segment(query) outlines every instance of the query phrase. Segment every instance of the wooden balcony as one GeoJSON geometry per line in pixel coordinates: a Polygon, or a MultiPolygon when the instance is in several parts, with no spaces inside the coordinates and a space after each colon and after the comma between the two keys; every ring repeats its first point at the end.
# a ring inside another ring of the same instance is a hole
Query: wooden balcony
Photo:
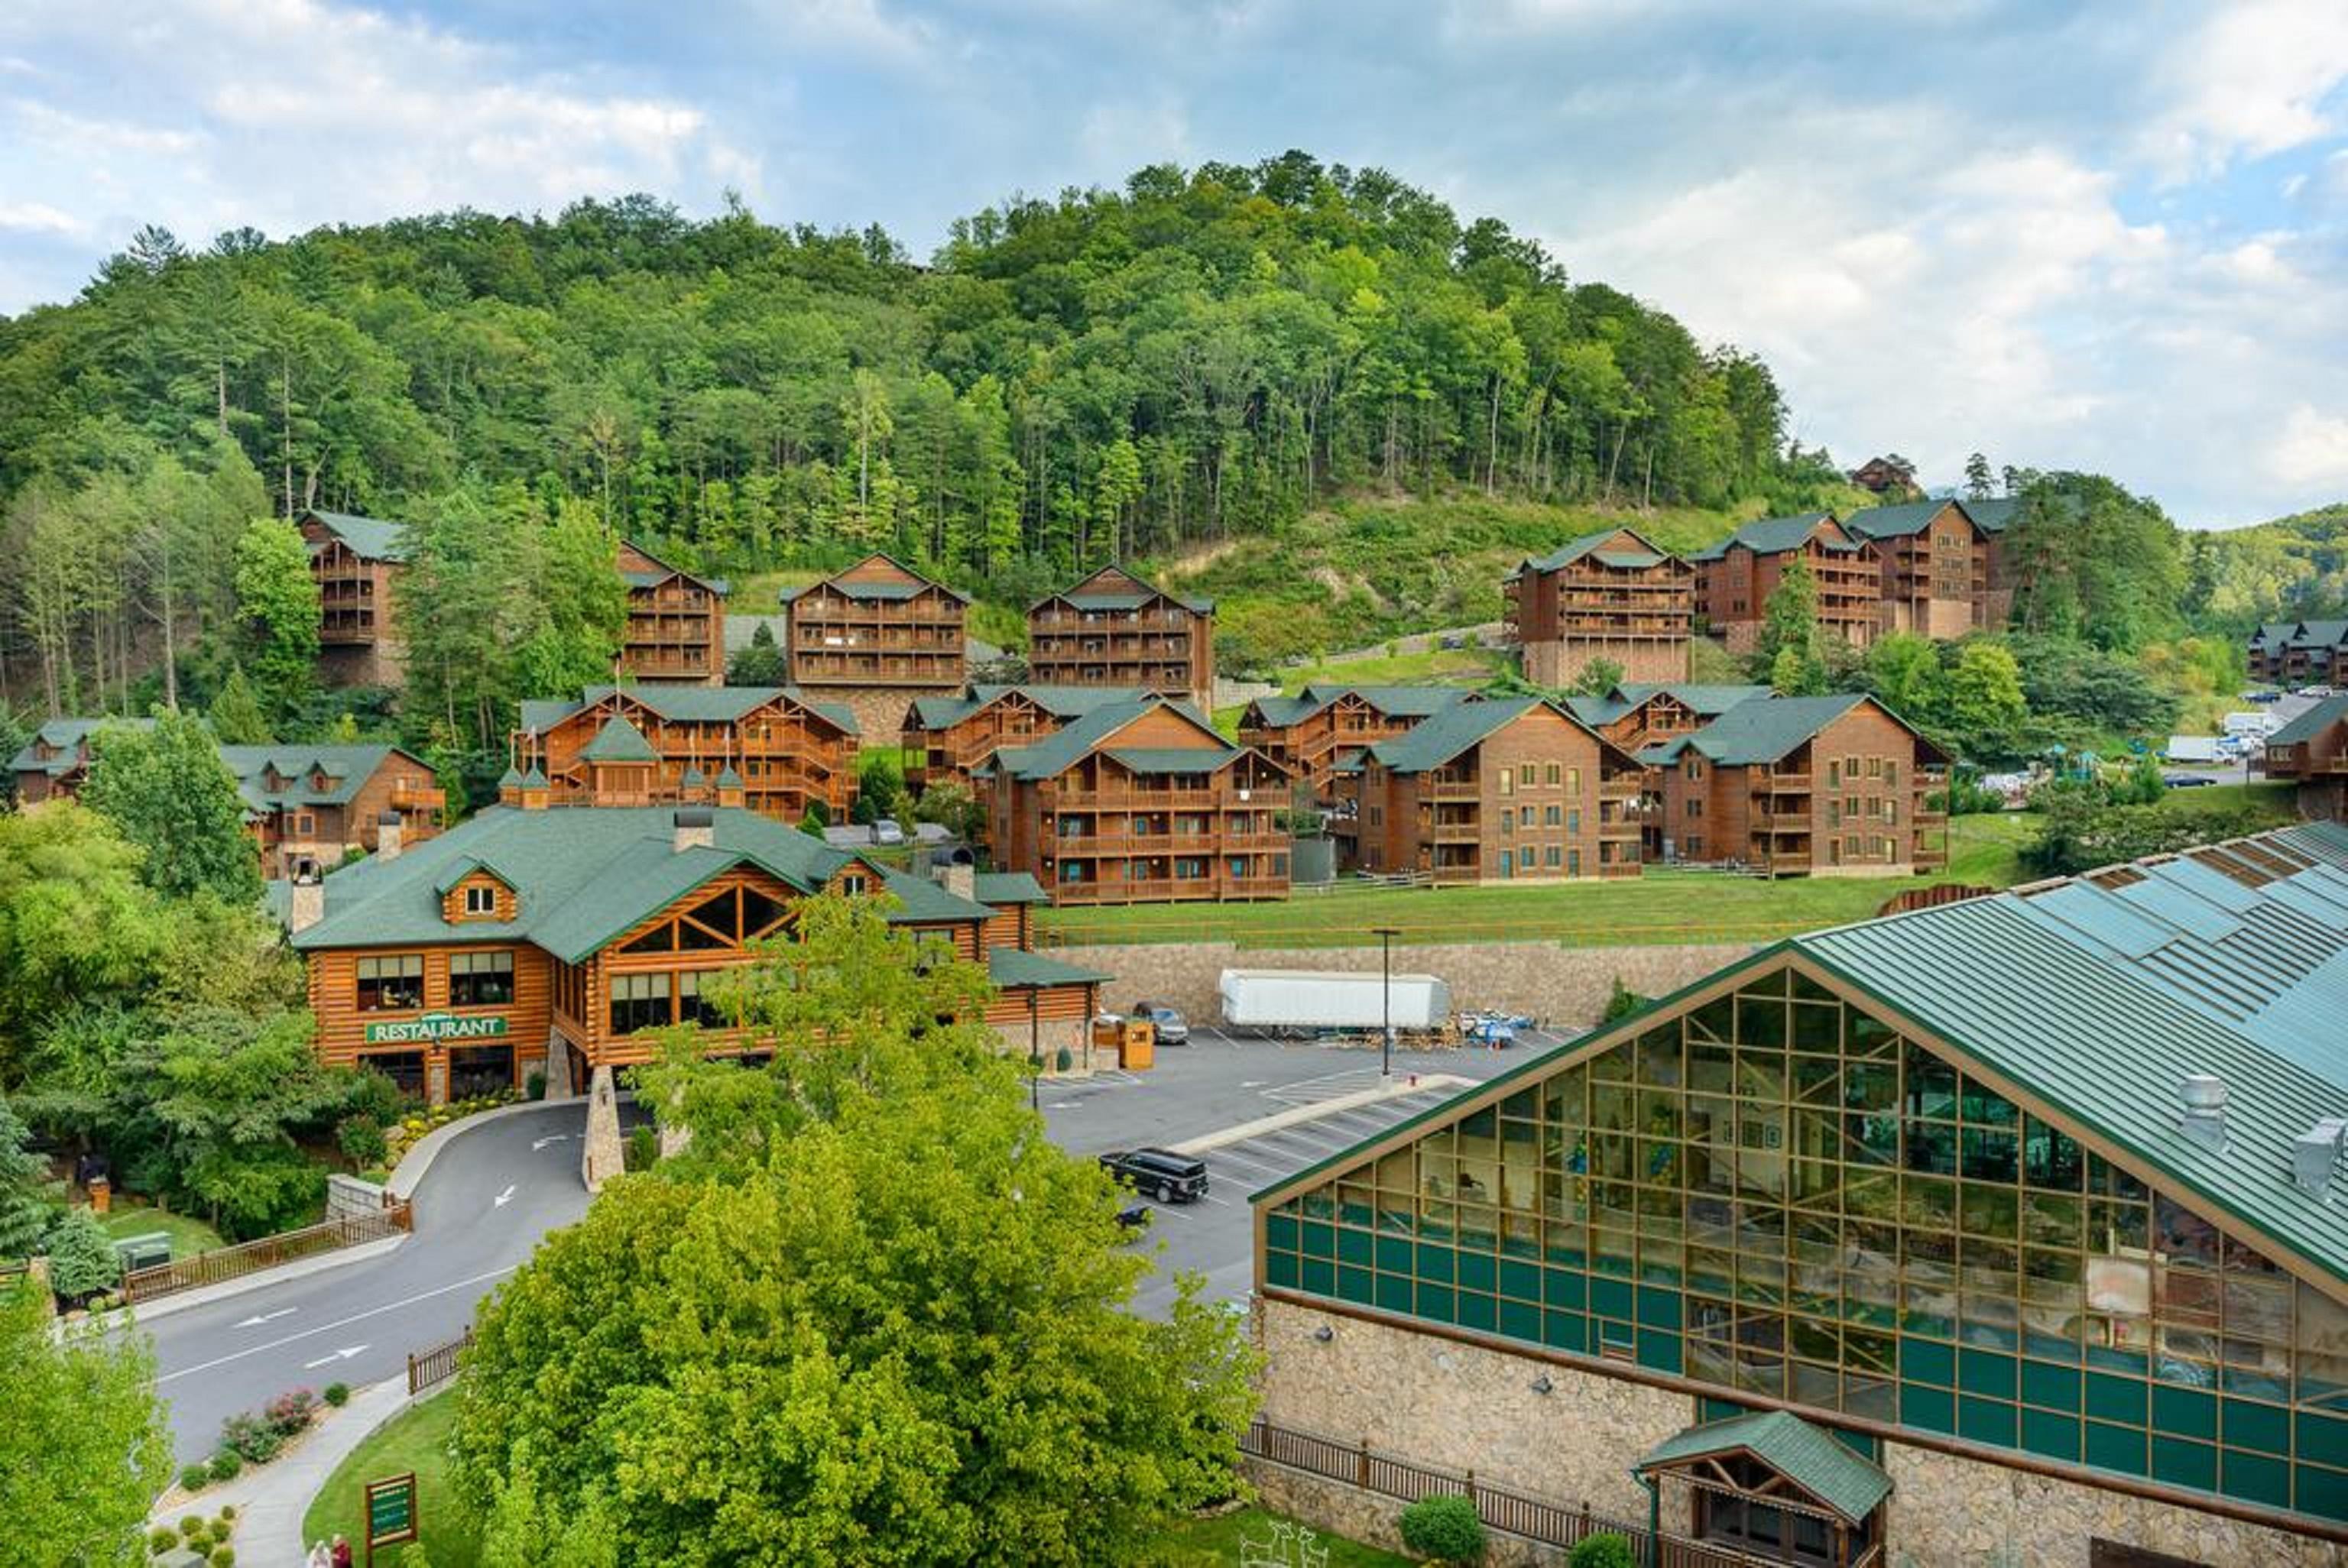
{"type": "Polygon", "coordinates": [[[1754,794],[1790,794],[1809,793],[1812,786],[1812,775],[1807,774],[1769,774],[1756,775],[1753,782],[1752,789],[1754,794]]]}
{"type": "Polygon", "coordinates": [[[394,785],[388,799],[392,809],[402,812],[438,812],[446,808],[445,792],[438,786],[394,785]]]}

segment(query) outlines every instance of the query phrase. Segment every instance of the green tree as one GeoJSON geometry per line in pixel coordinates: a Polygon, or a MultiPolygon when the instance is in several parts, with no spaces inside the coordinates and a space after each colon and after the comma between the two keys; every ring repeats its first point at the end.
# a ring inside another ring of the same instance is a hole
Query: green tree
{"type": "Polygon", "coordinates": [[[52,1178],[48,1160],[28,1147],[31,1132],[5,1099],[0,1099],[0,1258],[23,1258],[34,1254],[55,1217],[62,1184],[52,1178]]]}
{"type": "Polygon", "coordinates": [[[154,1389],[154,1358],[143,1337],[120,1336],[94,1321],[55,1334],[45,1294],[20,1284],[0,1287],[0,1408],[9,1414],[0,1424],[0,1521],[5,1521],[8,1553],[25,1563],[75,1565],[78,1568],[136,1568],[147,1559],[139,1527],[170,1473],[170,1450],[162,1401],[154,1389]]]}
{"type": "Polygon", "coordinates": [[[225,765],[211,731],[191,715],[160,713],[149,730],[106,725],[94,736],[92,763],[83,797],[91,809],[113,822],[126,839],[141,849],[143,879],[170,898],[206,891],[232,905],[251,905],[260,898],[262,888],[254,845],[243,827],[244,808],[235,776],[225,765]]]}
{"type": "Polygon", "coordinates": [[[1880,637],[1868,649],[1864,667],[1870,690],[1886,706],[1913,724],[1928,725],[1939,723],[1943,716],[1946,694],[1939,647],[1933,641],[1911,632],[1893,632],[1880,637]]]}
{"type": "Polygon", "coordinates": [[[1127,1561],[1166,1520],[1228,1491],[1237,1439],[1252,1410],[1250,1360],[1226,1315],[1206,1308],[1186,1278],[1167,1321],[1144,1320],[1128,1309],[1147,1263],[1118,1245],[1116,1188],[1093,1163],[1058,1151],[1026,1106],[1023,1080],[975,1014],[983,973],[949,957],[922,965],[870,900],[811,903],[800,941],[776,949],[730,999],[777,1053],[764,1071],[703,1062],[677,1038],[642,1091],[693,1137],[685,1153],[614,1184],[579,1225],[552,1237],[483,1312],[460,1397],[452,1474],[462,1497],[490,1514],[566,1520],[602,1509],[619,1560],[630,1562],[1088,1563],[1127,1561]]]}
{"type": "Polygon", "coordinates": [[[2007,736],[2028,714],[2018,662],[2003,644],[1990,638],[1972,638],[1962,644],[1947,677],[1947,711],[1950,723],[1976,747],[1992,747],[2007,736]]]}
{"type": "Polygon", "coordinates": [[[1603,697],[1624,680],[1625,670],[1619,662],[1600,657],[1588,661],[1569,689],[1574,695],[1603,697]]]}
{"type": "Polygon", "coordinates": [[[1816,579],[1806,563],[1797,559],[1787,566],[1766,600],[1756,656],[1759,668],[1767,672],[1770,683],[1779,695],[1811,695],[1826,691],[1827,674],[1818,616],[1818,601],[1816,579]]]}
{"type": "Polygon", "coordinates": [[[234,581],[239,618],[243,629],[252,682],[265,709],[279,722],[299,712],[315,688],[315,665],[320,645],[321,603],[318,587],[309,569],[307,548],[298,529],[290,522],[264,518],[249,524],[237,543],[234,581]]]}
{"type": "Polygon", "coordinates": [[[151,987],[169,939],[170,918],[157,896],[139,880],[140,854],[104,819],[77,803],[57,802],[29,814],[0,814],[0,1087],[20,1081],[34,1042],[69,1008],[138,998],[151,987]]]}
{"type": "Polygon", "coordinates": [[[257,1023],[238,1014],[191,1008],[175,1019],[159,1041],[152,1112],[162,1130],[164,1151],[175,1191],[232,1236],[248,1237],[294,1225],[311,1214],[324,1189],[324,1170],[301,1153],[296,1133],[328,1125],[356,1091],[355,1075],[322,1067],[309,1046],[313,1021],[304,1012],[288,1012],[257,1023]]]}
{"type": "Polygon", "coordinates": [[[1965,498],[1969,500],[1985,500],[1993,497],[1995,493],[1991,466],[1985,456],[1977,451],[1969,456],[1964,466],[1966,481],[1965,498]]]}
{"type": "Polygon", "coordinates": [[[49,1229],[42,1245],[49,1259],[51,1288],[62,1301],[79,1303],[112,1288],[120,1281],[121,1264],[105,1227],[88,1208],[77,1206],[62,1211],[49,1229]]]}
{"type": "Polygon", "coordinates": [[[222,744],[263,745],[274,743],[275,734],[241,664],[233,665],[206,712],[213,733],[222,744]]]}
{"type": "Polygon", "coordinates": [[[727,673],[727,684],[738,686],[781,686],[788,683],[788,661],[774,634],[770,622],[762,620],[755,628],[749,643],[732,656],[727,673]]]}

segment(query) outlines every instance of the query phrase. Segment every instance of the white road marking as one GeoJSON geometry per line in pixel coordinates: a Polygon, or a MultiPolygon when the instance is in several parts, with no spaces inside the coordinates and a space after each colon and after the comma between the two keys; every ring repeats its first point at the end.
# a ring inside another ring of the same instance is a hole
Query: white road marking
{"type": "Polygon", "coordinates": [[[299,1308],[291,1307],[263,1314],[259,1314],[238,1322],[233,1327],[241,1328],[264,1325],[276,1319],[298,1312],[299,1308]]]}
{"type": "Polygon", "coordinates": [[[494,1197],[493,1206],[502,1207],[513,1197],[517,1189],[514,1184],[510,1185],[494,1197]]]}
{"type": "Polygon", "coordinates": [[[569,1133],[560,1133],[535,1138],[530,1144],[532,1152],[536,1152],[554,1143],[572,1140],[573,1135],[569,1133]]]}
{"type": "Polygon", "coordinates": [[[371,1347],[363,1343],[356,1347],[345,1348],[323,1358],[304,1363],[304,1370],[314,1370],[338,1361],[349,1360],[371,1347]]]}
{"type": "Polygon", "coordinates": [[[1219,1163],[1233,1162],[1277,1175],[1284,1174],[1297,1166],[1291,1165],[1275,1165],[1254,1156],[1236,1153],[1234,1148],[1228,1147],[1216,1151],[1215,1156],[1219,1163]]]}
{"type": "Polygon", "coordinates": [[[512,1273],[519,1264],[490,1271],[360,1312],[342,1319],[170,1372],[155,1378],[159,1385],[296,1343],[303,1339],[325,1334],[350,1324],[404,1309],[421,1302],[481,1284],[512,1273]]]}
{"type": "Polygon", "coordinates": [[[1079,1108],[1084,1102],[1079,1100],[1047,1102],[1045,1108],[1054,1110],[1061,1110],[1079,1108]]]}

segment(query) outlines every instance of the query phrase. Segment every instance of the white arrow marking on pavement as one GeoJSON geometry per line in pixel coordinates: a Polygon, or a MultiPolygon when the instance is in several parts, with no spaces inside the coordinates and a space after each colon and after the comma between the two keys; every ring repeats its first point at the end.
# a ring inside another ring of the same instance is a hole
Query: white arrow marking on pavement
{"type": "Polygon", "coordinates": [[[519,1265],[510,1265],[367,1309],[333,1322],[158,1376],[155,1380],[159,1386],[332,1331],[355,1322],[405,1309],[424,1301],[478,1286],[514,1272],[519,1265]]]}
{"type": "Polygon", "coordinates": [[[371,1347],[363,1344],[357,1347],[346,1348],[323,1358],[304,1364],[304,1370],[314,1370],[338,1361],[351,1359],[371,1347]]]}
{"type": "Polygon", "coordinates": [[[240,1328],[264,1325],[276,1319],[297,1312],[299,1307],[288,1307],[253,1316],[240,1321],[233,1326],[240,1328]]]}
{"type": "Polygon", "coordinates": [[[1241,1086],[1244,1089],[1251,1089],[1262,1087],[1269,1081],[1251,1080],[1252,1081],[1244,1081],[1241,1086]]]}
{"type": "Polygon", "coordinates": [[[516,1191],[516,1187],[510,1184],[507,1188],[498,1194],[493,1201],[495,1206],[503,1206],[512,1198],[516,1191]]]}
{"type": "Polygon", "coordinates": [[[533,1140],[530,1146],[532,1151],[536,1152],[552,1143],[570,1140],[572,1135],[566,1133],[539,1137],[533,1140]]]}

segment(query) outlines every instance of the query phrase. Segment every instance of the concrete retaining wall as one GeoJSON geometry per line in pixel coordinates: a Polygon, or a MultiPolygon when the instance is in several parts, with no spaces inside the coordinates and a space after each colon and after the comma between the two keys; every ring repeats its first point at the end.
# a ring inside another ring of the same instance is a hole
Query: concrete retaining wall
{"type": "Polygon", "coordinates": [[[386,1204],[386,1189],[381,1185],[340,1173],[331,1173],[327,1179],[325,1218],[330,1220],[379,1212],[386,1204]]]}
{"type": "MultiPolygon", "coordinates": [[[[1560,1024],[1588,1025],[1601,1016],[1616,979],[1643,995],[1660,997],[1698,979],[1754,951],[1750,945],[1713,945],[1567,948],[1543,943],[1479,943],[1396,947],[1392,955],[1394,971],[1434,974],[1448,981],[1456,1008],[1503,1009],[1560,1024]]],[[[1229,942],[1070,948],[1052,950],[1052,956],[1117,977],[1104,987],[1104,1006],[1122,1011],[1142,999],[1171,1004],[1196,1023],[1220,1020],[1220,978],[1223,968],[1311,969],[1378,974],[1381,956],[1378,948],[1242,949],[1229,942]]]]}

